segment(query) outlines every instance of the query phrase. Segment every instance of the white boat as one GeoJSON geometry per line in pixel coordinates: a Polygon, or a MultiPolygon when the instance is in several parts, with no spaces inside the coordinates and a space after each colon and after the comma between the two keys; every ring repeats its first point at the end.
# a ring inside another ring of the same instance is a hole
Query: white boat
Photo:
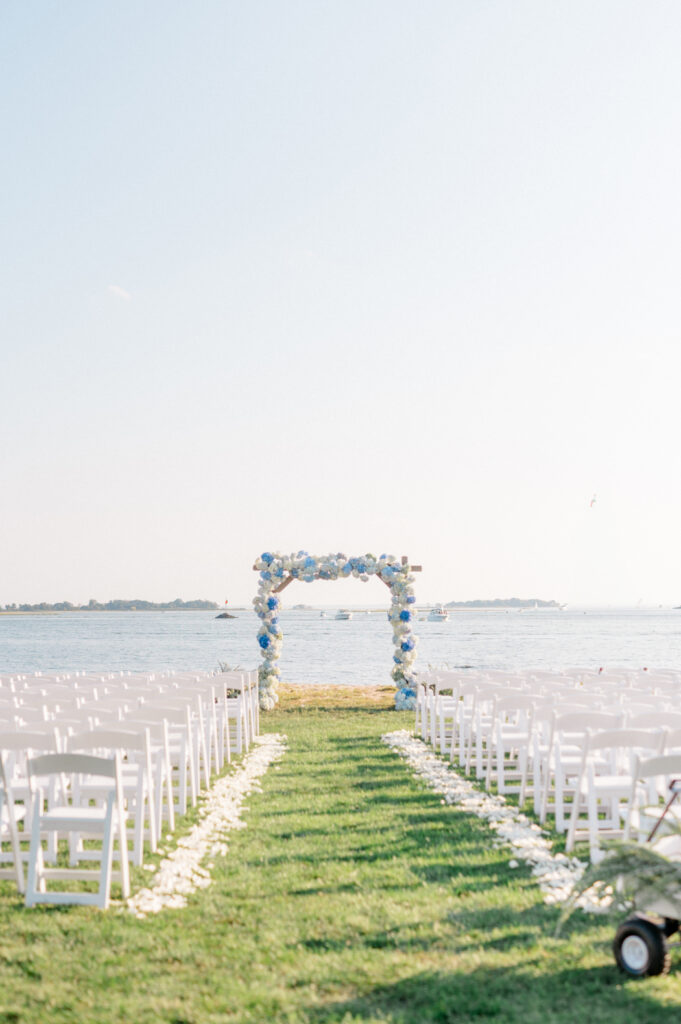
{"type": "Polygon", "coordinates": [[[341,609],[336,613],[335,618],[337,620],[350,620],[352,617],[352,612],[345,609],[341,609]]]}
{"type": "Polygon", "coordinates": [[[441,605],[436,605],[431,610],[428,617],[428,621],[436,621],[440,622],[447,621],[449,617],[449,611],[441,605]]]}

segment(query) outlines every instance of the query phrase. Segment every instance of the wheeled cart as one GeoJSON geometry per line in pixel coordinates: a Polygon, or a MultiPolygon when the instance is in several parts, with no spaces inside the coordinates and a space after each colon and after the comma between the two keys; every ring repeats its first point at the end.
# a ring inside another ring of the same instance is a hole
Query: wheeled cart
{"type": "MultiPolygon", "coordinates": [[[[651,895],[650,901],[643,900],[648,912],[644,914],[637,913],[628,918],[617,930],[613,944],[613,950],[616,962],[621,970],[632,977],[652,976],[666,974],[670,967],[669,939],[679,933],[679,923],[681,919],[681,892],[662,895],[651,895]]],[[[654,844],[656,851],[674,861],[681,860],[681,836],[677,834],[663,837],[654,844]]],[[[673,779],[669,786],[670,797],[645,842],[651,843],[670,809],[681,791],[681,780],[673,779]]]]}

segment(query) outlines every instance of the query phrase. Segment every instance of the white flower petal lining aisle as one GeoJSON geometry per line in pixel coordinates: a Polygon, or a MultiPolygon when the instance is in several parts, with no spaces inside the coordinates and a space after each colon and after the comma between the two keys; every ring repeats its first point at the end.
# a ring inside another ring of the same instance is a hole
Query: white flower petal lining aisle
{"type": "MultiPolygon", "coordinates": [[[[565,903],[587,866],[576,858],[561,853],[553,854],[550,842],[540,828],[519,811],[506,803],[503,797],[490,795],[477,789],[469,782],[460,776],[422,741],[406,730],[400,730],[382,736],[382,741],[408,763],[409,767],[437,793],[443,796],[443,803],[454,804],[484,820],[496,834],[496,845],[511,847],[516,857],[530,865],[547,904],[565,903]]],[[[594,912],[604,909],[604,904],[587,893],[577,902],[583,909],[594,912]]],[[[511,860],[510,865],[514,868],[518,864],[511,860]]]]}
{"type": "Polygon", "coordinates": [[[241,819],[245,797],[261,789],[258,780],[264,775],[271,764],[282,757],[286,748],[286,736],[270,733],[256,737],[254,746],[234,772],[217,780],[208,793],[199,811],[200,820],[187,835],[179,840],[176,848],[161,862],[149,887],[145,887],[128,900],[128,907],[139,918],[168,909],[176,909],[184,907],[190,894],[211,884],[210,865],[202,866],[206,858],[224,855],[227,851],[226,835],[232,830],[247,827],[241,819]]]}

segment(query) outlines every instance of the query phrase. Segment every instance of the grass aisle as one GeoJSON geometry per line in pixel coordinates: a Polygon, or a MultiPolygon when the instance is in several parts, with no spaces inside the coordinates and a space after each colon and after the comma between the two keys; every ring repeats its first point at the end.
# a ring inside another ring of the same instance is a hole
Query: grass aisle
{"type": "Polygon", "coordinates": [[[612,926],[576,914],[562,939],[551,939],[558,911],[545,907],[527,871],[508,869],[509,852],[494,849],[486,825],[449,806],[411,777],[402,761],[380,742],[381,733],[411,724],[411,717],[370,707],[321,709],[307,693],[308,707],[289,705],[265,718],[265,729],[288,734],[289,752],[263,779],[263,793],[250,796],[246,829],[232,834],[228,856],[216,862],[214,885],[192,897],[189,908],[140,921],[123,911],[104,914],[83,907],[24,911],[8,883],[1,888],[0,1022],[117,1022],[191,1024],[275,1021],[289,1024],[470,1022],[484,1020],[530,1022],[621,1021],[677,1023],[681,1016],[681,956],[675,954],[671,977],[633,983],[617,973],[610,954],[612,926]]]}

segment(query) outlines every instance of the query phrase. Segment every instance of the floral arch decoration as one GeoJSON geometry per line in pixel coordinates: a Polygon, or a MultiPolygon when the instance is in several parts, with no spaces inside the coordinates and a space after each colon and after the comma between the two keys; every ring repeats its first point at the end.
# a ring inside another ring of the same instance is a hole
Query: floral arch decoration
{"type": "Polygon", "coordinates": [[[273,709],[278,699],[277,690],[280,674],[277,663],[281,652],[283,638],[278,619],[280,608],[279,594],[295,579],[308,583],[317,580],[333,580],[354,577],[366,582],[374,575],[391,590],[391,605],[387,615],[392,626],[395,650],[391,675],[398,689],[395,704],[397,709],[413,707],[415,702],[413,666],[416,656],[417,639],[413,632],[415,595],[413,591],[414,573],[421,571],[421,566],[411,565],[406,557],[399,559],[383,553],[379,558],[371,554],[350,558],[340,553],[319,557],[300,551],[289,556],[267,552],[263,553],[253,567],[259,574],[258,592],[253,601],[256,613],[261,621],[257,638],[263,660],[259,669],[259,695],[261,709],[273,709]]]}

